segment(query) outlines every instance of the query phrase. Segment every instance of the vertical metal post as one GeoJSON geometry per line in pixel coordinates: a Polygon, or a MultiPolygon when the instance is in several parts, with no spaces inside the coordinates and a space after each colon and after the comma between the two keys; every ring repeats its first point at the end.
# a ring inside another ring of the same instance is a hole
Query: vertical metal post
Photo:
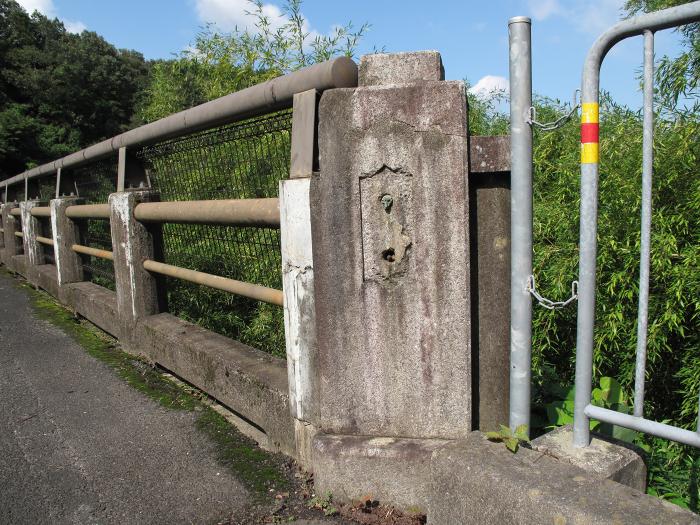
{"type": "Polygon", "coordinates": [[[60,166],[57,170],[56,179],[56,186],[55,197],[57,200],[60,196],[61,178],[61,169],[60,166]]]}
{"type": "Polygon", "coordinates": [[[634,416],[643,417],[645,386],[645,376],[647,349],[648,309],[650,266],[651,227],[652,205],[652,196],[654,117],[653,113],[654,71],[654,33],[647,29],[644,33],[644,81],[643,146],[642,191],[641,218],[641,241],[639,298],[637,328],[634,410],[634,416]]]}
{"type": "Polygon", "coordinates": [[[581,136],[581,176],[579,290],[577,325],[573,443],[575,447],[584,447],[590,444],[589,418],[585,413],[586,406],[590,403],[592,386],[593,345],[595,314],[595,289],[597,242],[598,175],[599,169],[599,82],[600,60],[590,53],[584,66],[582,87],[581,136]]]}
{"type": "Polygon", "coordinates": [[[126,157],[127,151],[125,147],[120,147],[118,153],[118,163],[117,186],[116,192],[123,192],[125,188],[126,168],[126,157]]]}
{"type": "Polygon", "coordinates": [[[305,92],[295,94],[293,98],[293,111],[292,128],[290,178],[305,178],[311,176],[317,163],[316,124],[316,115],[318,99],[318,92],[313,89],[305,92]]]}
{"type": "Polygon", "coordinates": [[[511,302],[509,423],[512,429],[525,424],[529,433],[530,421],[532,305],[527,283],[532,272],[532,129],[528,122],[532,99],[531,21],[528,17],[513,17],[509,21],[510,117],[511,151],[511,302]]]}
{"type": "Polygon", "coordinates": [[[27,176],[25,176],[24,181],[25,185],[24,183],[25,188],[24,193],[25,194],[24,199],[25,202],[29,200],[28,197],[28,180],[27,176]]]}

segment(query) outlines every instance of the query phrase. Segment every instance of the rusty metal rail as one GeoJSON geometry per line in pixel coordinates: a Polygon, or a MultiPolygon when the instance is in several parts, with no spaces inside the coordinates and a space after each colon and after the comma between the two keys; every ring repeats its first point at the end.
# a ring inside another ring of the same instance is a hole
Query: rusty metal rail
{"type": "Polygon", "coordinates": [[[36,167],[3,181],[5,187],[44,175],[55,175],[58,169],[78,166],[107,157],[120,149],[152,143],[214,127],[230,122],[268,113],[292,106],[294,95],[313,89],[320,91],[332,88],[356,87],[358,75],[356,64],[349,57],[338,57],[331,60],[315,64],[286,75],[281,76],[172,115],[131,130],[49,163],[36,167]]]}
{"type": "Polygon", "coordinates": [[[110,209],[109,204],[88,204],[86,205],[74,205],[66,208],[66,216],[72,219],[110,219],[110,209]]]}
{"type": "Polygon", "coordinates": [[[54,243],[53,239],[41,236],[36,236],[36,241],[42,244],[54,247],[54,243]]]}
{"type": "Polygon", "coordinates": [[[32,216],[41,217],[50,217],[51,215],[50,210],[51,212],[50,207],[37,207],[30,209],[30,213],[32,216]]]}
{"type": "Polygon", "coordinates": [[[217,289],[275,305],[283,306],[283,292],[279,290],[222,277],[206,273],[179,267],[151,260],[145,260],[143,263],[144,269],[150,272],[160,274],[166,276],[183,280],[217,289]]]}
{"type": "Polygon", "coordinates": [[[77,244],[75,244],[70,247],[75,252],[81,254],[93,256],[99,258],[105,259],[113,261],[114,259],[113,252],[111,251],[99,249],[77,244]]]}
{"type": "Polygon", "coordinates": [[[135,207],[134,214],[135,218],[142,222],[161,222],[191,224],[199,224],[279,228],[280,222],[279,199],[275,198],[220,200],[169,202],[152,202],[139,204],[135,207]]]}

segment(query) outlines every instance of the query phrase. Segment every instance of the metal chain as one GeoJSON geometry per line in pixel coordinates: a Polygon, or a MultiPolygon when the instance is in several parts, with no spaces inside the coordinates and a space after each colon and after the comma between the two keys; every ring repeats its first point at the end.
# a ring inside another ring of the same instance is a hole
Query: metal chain
{"type": "Polygon", "coordinates": [[[537,292],[534,275],[530,275],[528,278],[526,290],[536,299],[541,306],[549,310],[555,310],[562,309],[574,301],[578,299],[578,281],[573,281],[571,285],[571,297],[564,301],[553,301],[544,297],[537,292]]]}
{"type": "Polygon", "coordinates": [[[576,90],[574,93],[573,102],[573,107],[569,113],[552,122],[546,123],[541,123],[536,120],[536,109],[533,105],[529,109],[528,118],[525,123],[538,128],[543,131],[553,131],[562,126],[575,115],[577,111],[581,106],[579,102],[577,102],[580,91],[576,90]]]}

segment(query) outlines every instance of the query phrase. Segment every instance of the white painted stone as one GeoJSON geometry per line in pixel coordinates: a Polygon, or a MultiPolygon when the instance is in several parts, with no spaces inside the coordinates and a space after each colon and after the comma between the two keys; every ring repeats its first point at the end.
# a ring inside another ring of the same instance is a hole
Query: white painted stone
{"type": "Polygon", "coordinates": [[[285,335],[290,396],[290,406],[293,417],[300,420],[314,423],[317,409],[317,388],[315,376],[316,345],[315,328],[314,287],[309,195],[310,178],[285,180],[280,182],[280,214],[284,304],[285,335]]]}
{"type": "Polygon", "coordinates": [[[27,261],[30,266],[35,266],[44,263],[42,249],[36,240],[36,236],[41,234],[40,228],[40,224],[37,218],[31,215],[31,210],[39,204],[37,201],[22,201],[20,205],[24,252],[27,257],[27,261]]]}

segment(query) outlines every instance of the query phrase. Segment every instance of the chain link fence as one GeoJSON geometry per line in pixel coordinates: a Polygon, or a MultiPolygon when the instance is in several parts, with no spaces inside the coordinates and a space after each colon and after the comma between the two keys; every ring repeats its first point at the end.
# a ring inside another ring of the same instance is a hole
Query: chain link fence
{"type": "MultiPolygon", "coordinates": [[[[152,187],[159,192],[162,201],[263,198],[278,196],[279,181],[289,176],[292,114],[290,110],[236,123],[143,148],[138,153],[152,187]]],[[[163,224],[163,247],[165,263],[273,288],[281,289],[281,259],[279,230],[273,229],[199,225],[163,224]]],[[[283,313],[281,308],[224,292],[173,279],[167,279],[169,309],[173,314],[212,330],[284,358],[284,338],[283,313]]]]}

